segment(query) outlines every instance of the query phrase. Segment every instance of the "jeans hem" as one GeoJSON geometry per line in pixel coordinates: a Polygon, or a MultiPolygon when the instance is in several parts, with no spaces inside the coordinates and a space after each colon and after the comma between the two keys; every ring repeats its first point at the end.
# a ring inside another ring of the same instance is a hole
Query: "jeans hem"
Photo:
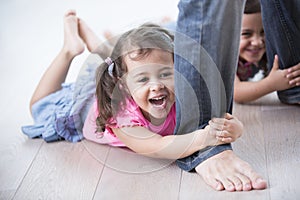
{"type": "Polygon", "coordinates": [[[194,171],[195,168],[204,161],[224,151],[228,150],[232,150],[232,148],[231,144],[224,144],[222,145],[215,146],[211,147],[208,147],[198,152],[197,152],[190,156],[180,159],[176,160],[176,162],[177,166],[184,170],[189,172],[194,171]],[[193,158],[194,156],[194,160],[193,158]]]}

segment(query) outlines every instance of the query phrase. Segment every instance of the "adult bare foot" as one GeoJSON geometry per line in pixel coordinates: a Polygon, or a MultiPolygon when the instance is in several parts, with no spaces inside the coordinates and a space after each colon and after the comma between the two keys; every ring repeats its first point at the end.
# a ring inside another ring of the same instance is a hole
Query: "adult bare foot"
{"type": "Polygon", "coordinates": [[[79,19],[79,34],[82,39],[86,44],[87,47],[90,52],[99,54],[101,58],[105,59],[107,57],[111,54],[112,48],[107,42],[102,41],[82,19],[79,19]]]}
{"type": "Polygon", "coordinates": [[[231,150],[227,150],[216,155],[206,160],[196,167],[196,172],[203,178],[206,183],[216,190],[239,191],[248,191],[254,189],[264,189],[267,187],[267,183],[261,176],[254,172],[250,165],[236,156],[231,150]]]}
{"type": "Polygon", "coordinates": [[[64,16],[64,41],[63,50],[67,53],[72,57],[74,57],[77,55],[81,54],[84,50],[84,44],[82,40],[79,35],[78,30],[78,19],[76,15],[76,11],[74,10],[70,10],[66,12],[64,16]]]}

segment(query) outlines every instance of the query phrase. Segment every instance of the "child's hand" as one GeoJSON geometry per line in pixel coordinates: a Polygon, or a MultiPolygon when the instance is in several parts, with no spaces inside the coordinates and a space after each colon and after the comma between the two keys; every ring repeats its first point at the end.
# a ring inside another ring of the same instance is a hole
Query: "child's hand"
{"type": "Polygon", "coordinates": [[[272,69],[266,79],[268,79],[270,87],[272,87],[274,91],[286,90],[287,89],[300,85],[300,63],[290,68],[286,69],[283,70],[279,69],[279,64],[278,57],[279,56],[275,55],[272,69]]]}
{"type": "Polygon", "coordinates": [[[210,129],[210,133],[213,134],[220,143],[218,144],[229,143],[233,142],[242,135],[243,131],[243,124],[235,117],[228,113],[226,113],[224,117],[225,118],[213,118],[213,119],[209,121],[210,129]]]}
{"type": "Polygon", "coordinates": [[[300,63],[298,63],[298,64],[287,69],[288,73],[286,76],[289,80],[289,84],[292,86],[300,86],[300,63]]]}

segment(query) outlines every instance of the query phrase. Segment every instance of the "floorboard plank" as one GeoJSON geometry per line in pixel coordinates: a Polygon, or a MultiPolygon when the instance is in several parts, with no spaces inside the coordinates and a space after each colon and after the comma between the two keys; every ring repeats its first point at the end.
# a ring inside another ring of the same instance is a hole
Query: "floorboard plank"
{"type": "MultiPolygon", "coordinates": [[[[20,127],[22,125],[27,121],[31,121],[29,114],[20,114],[20,110],[22,113],[25,106],[25,104],[27,108],[26,100],[21,98],[17,101],[12,101],[12,99],[15,99],[15,94],[10,92],[6,93],[4,90],[4,96],[8,99],[9,105],[2,105],[0,102],[1,108],[0,125],[0,133],[1,137],[0,144],[0,191],[7,190],[16,190],[24,177],[38,152],[41,146],[42,142],[41,140],[28,140],[28,137],[23,134],[20,127]]],[[[21,89],[19,95],[24,95],[25,91],[21,89]]],[[[18,91],[20,88],[17,89],[12,87],[12,91],[18,91]]]]}
{"type": "MultiPolygon", "coordinates": [[[[55,143],[44,143],[30,170],[29,170],[16,194],[15,199],[23,200],[24,199],[70,199],[92,199],[104,166],[94,158],[86,148],[87,141],[86,143],[80,142],[75,144],[67,142],[59,142],[55,143]]],[[[108,148],[98,145],[97,148],[101,153],[108,152],[108,148]]],[[[107,155],[103,154],[104,158],[107,155]]]]}
{"type": "Polygon", "coordinates": [[[0,200],[11,200],[13,197],[16,191],[17,190],[2,190],[4,191],[0,191],[0,200]]]}
{"type": "Polygon", "coordinates": [[[127,150],[115,148],[112,148],[109,154],[104,171],[102,176],[94,199],[141,199],[145,200],[152,199],[177,199],[180,183],[181,171],[175,164],[167,160],[156,160],[135,154],[127,150]]]}
{"type": "Polygon", "coordinates": [[[267,158],[269,181],[270,179],[270,193],[271,199],[296,199],[300,197],[300,193],[299,189],[300,185],[300,156],[300,106],[289,106],[283,105],[281,109],[265,109],[262,113],[263,118],[266,119],[264,123],[264,135],[266,143],[265,145],[267,158]]]}

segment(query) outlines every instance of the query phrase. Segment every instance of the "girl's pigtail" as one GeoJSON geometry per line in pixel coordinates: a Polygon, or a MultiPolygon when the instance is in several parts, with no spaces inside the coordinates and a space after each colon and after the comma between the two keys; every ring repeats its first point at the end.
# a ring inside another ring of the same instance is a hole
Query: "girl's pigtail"
{"type": "Polygon", "coordinates": [[[112,117],[112,94],[116,84],[116,79],[113,74],[114,72],[114,63],[112,59],[108,57],[105,60],[98,68],[96,74],[96,90],[97,104],[99,112],[96,121],[98,129],[97,131],[101,132],[105,130],[105,126],[107,122],[108,119],[112,117]]]}

